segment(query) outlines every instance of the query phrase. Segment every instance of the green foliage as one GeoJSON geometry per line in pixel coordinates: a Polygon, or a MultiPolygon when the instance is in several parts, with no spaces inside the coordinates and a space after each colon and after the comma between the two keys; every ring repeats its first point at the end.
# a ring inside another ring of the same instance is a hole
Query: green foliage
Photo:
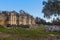
{"type": "Polygon", "coordinates": [[[44,13],[44,17],[50,18],[52,15],[57,16],[59,16],[60,14],[60,1],[58,0],[48,0],[46,3],[44,0],[43,4],[44,6],[42,12],[44,13]]]}
{"type": "MultiPolygon", "coordinates": [[[[5,28],[1,27],[0,30],[0,32],[13,35],[18,35],[20,37],[38,37],[42,36],[43,37],[49,35],[47,34],[52,34],[57,35],[60,33],[56,32],[45,32],[44,30],[44,26],[42,25],[40,25],[36,28],[32,29],[20,28],[16,27],[10,28],[5,28]]],[[[5,39],[4,37],[3,39],[5,39]]]]}
{"type": "Polygon", "coordinates": [[[1,38],[0,40],[12,40],[14,39],[8,38],[1,38]]]}
{"type": "Polygon", "coordinates": [[[5,32],[6,30],[6,28],[2,27],[0,27],[0,32],[5,32]]]}
{"type": "Polygon", "coordinates": [[[40,31],[44,31],[44,26],[42,24],[38,26],[35,30],[40,31]]]}

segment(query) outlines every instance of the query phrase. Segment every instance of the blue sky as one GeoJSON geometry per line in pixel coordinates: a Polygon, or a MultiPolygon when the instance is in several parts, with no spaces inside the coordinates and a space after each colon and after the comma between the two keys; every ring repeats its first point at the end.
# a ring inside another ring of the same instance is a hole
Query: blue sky
{"type": "Polygon", "coordinates": [[[0,10],[3,11],[5,10],[10,11],[14,10],[18,12],[20,11],[18,10],[25,10],[23,11],[27,12],[35,17],[45,18],[43,17],[42,8],[43,10],[43,6],[42,2],[47,0],[0,0],[0,10]]]}

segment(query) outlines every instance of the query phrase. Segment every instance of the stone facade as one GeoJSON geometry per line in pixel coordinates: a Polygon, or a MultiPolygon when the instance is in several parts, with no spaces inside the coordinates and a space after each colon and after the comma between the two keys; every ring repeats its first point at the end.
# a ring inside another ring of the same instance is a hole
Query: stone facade
{"type": "Polygon", "coordinates": [[[26,14],[23,10],[23,12],[20,12],[18,19],[19,19],[19,25],[27,25],[31,26],[35,25],[35,21],[33,17],[34,16],[32,16],[27,13],[26,14]]]}
{"type": "Polygon", "coordinates": [[[17,24],[17,16],[15,11],[11,11],[9,15],[8,23],[7,24],[16,26],[17,24]]]}
{"type": "Polygon", "coordinates": [[[3,26],[4,25],[8,27],[9,26],[17,26],[26,25],[31,26],[35,25],[35,21],[33,17],[34,16],[32,16],[27,13],[23,11],[20,11],[20,13],[15,12],[17,11],[12,11],[8,12],[6,11],[2,11],[4,12],[0,13],[0,25],[3,26]]]}
{"type": "Polygon", "coordinates": [[[0,26],[5,26],[5,22],[6,18],[4,14],[0,13],[0,26]]]}

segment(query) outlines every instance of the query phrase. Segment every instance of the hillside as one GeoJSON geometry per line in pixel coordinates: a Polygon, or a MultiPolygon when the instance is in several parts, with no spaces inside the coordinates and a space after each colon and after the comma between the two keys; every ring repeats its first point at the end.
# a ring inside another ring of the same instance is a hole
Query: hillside
{"type": "Polygon", "coordinates": [[[44,27],[45,26],[41,25],[38,27],[33,29],[21,28],[15,27],[11,28],[13,27],[9,28],[0,27],[0,40],[47,40],[48,37],[46,37],[50,34],[54,34],[55,36],[60,34],[57,32],[46,32],[44,31],[44,27]]]}

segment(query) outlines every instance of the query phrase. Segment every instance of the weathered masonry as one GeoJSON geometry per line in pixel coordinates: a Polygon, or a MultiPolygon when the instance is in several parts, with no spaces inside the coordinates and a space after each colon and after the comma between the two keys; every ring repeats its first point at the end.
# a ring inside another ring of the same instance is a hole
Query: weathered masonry
{"type": "Polygon", "coordinates": [[[0,12],[0,26],[4,26],[11,27],[16,27],[14,26],[19,27],[32,27],[36,24],[35,23],[34,17],[25,12],[21,10],[20,13],[15,12],[17,11],[13,11],[7,12],[9,11],[4,11],[0,12]]]}

